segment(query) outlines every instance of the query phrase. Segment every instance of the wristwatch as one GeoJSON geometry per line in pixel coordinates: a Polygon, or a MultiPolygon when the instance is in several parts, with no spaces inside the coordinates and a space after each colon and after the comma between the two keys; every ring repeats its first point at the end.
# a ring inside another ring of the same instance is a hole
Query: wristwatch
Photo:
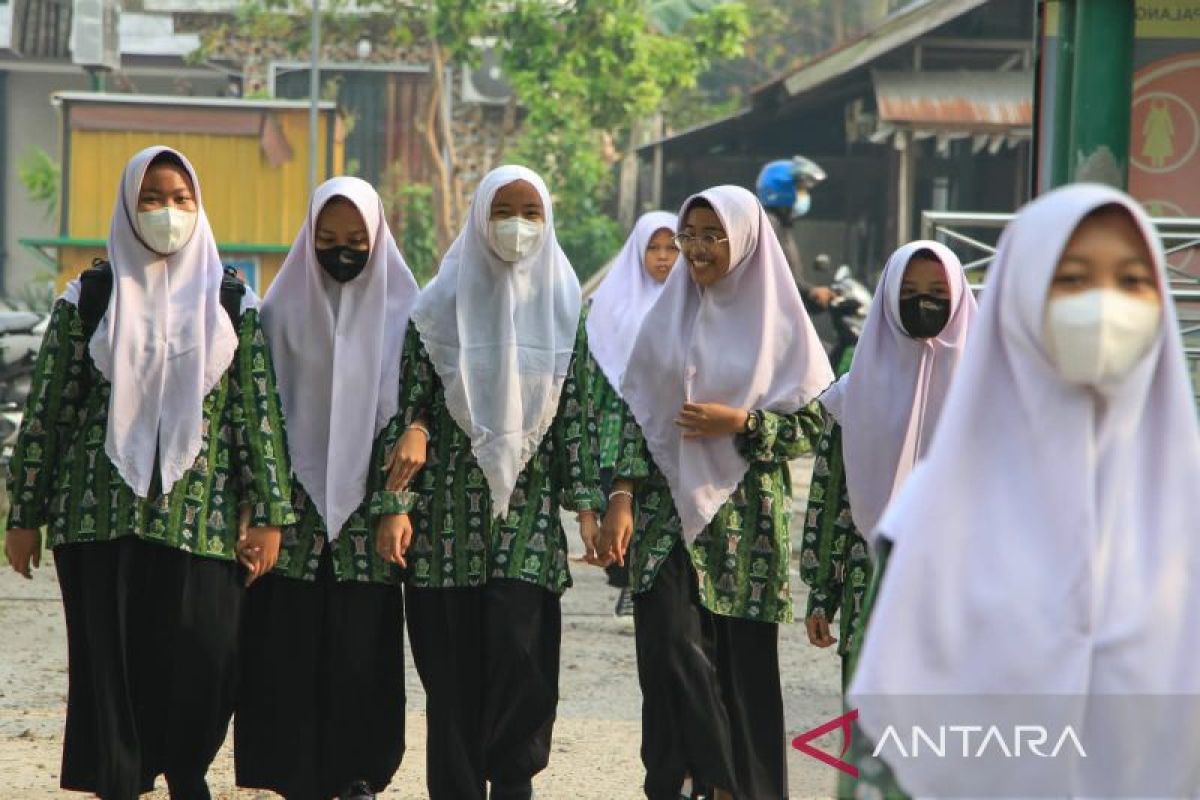
{"type": "Polygon", "coordinates": [[[744,429],[745,433],[752,435],[758,432],[760,425],[760,416],[758,411],[753,411],[748,414],[744,429]]]}

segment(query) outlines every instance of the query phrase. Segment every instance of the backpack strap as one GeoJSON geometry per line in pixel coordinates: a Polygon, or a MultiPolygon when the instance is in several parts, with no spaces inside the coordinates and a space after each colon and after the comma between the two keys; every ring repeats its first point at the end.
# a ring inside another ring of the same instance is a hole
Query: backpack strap
{"type": "MultiPolygon", "coordinates": [[[[110,262],[101,258],[95,258],[91,267],[80,274],[80,293],[77,306],[83,324],[85,337],[90,339],[107,311],[113,288],[113,272],[110,262]]],[[[233,268],[225,266],[220,286],[220,302],[236,329],[240,326],[243,299],[246,293],[246,286],[233,268]]]]}
{"type": "Polygon", "coordinates": [[[222,280],[220,286],[220,301],[234,327],[235,333],[239,330],[242,314],[242,305],[247,289],[246,285],[240,277],[235,269],[229,266],[224,266],[222,280]]]}
{"type": "Polygon", "coordinates": [[[84,328],[85,338],[90,339],[107,310],[113,287],[113,274],[111,264],[105,259],[95,258],[91,267],[80,273],[80,292],[77,306],[84,328]]]}

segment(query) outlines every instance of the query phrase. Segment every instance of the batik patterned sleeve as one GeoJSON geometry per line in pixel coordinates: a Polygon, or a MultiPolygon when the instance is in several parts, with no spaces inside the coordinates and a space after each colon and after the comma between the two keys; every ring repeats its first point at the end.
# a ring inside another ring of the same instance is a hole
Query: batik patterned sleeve
{"type": "Polygon", "coordinates": [[[621,425],[618,454],[614,470],[614,479],[638,481],[650,477],[652,465],[651,457],[642,431],[628,405],[622,401],[621,425]]]}
{"type": "Polygon", "coordinates": [[[425,418],[429,407],[432,382],[425,375],[429,369],[429,362],[415,328],[410,325],[406,335],[403,349],[401,378],[398,390],[400,394],[398,411],[381,433],[371,468],[374,472],[370,485],[375,487],[370,499],[370,514],[375,517],[390,514],[406,514],[411,512],[417,496],[414,490],[408,489],[393,491],[387,488],[388,467],[391,454],[410,424],[418,418],[425,418]]]}
{"type": "Polygon", "coordinates": [[[268,347],[257,310],[249,308],[243,312],[239,328],[239,346],[231,375],[235,380],[233,395],[233,455],[244,494],[241,500],[251,505],[251,527],[283,526],[295,523],[296,519],[292,503],[290,464],[287,451],[282,411],[268,347]]]}
{"type": "Polygon", "coordinates": [[[741,433],[736,436],[736,444],[739,451],[748,461],[764,463],[789,461],[809,452],[821,433],[824,422],[819,404],[814,402],[792,414],[780,414],[764,410],[757,412],[760,416],[760,425],[755,433],[741,433]]]}
{"type": "Polygon", "coordinates": [[[589,415],[597,429],[599,461],[601,469],[611,469],[616,462],[620,440],[621,424],[621,400],[594,358],[589,354],[587,364],[590,384],[589,395],[590,408],[589,415]]]}
{"type": "Polygon", "coordinates": [[[588,366],[589,353],[587,345],[586,328],[581,318],[578,328],[573,358],[563,385],[559,408],[553,427],[555,467],[560,491],[559,502],[564,508],[574,511],[600,511],[603,503],[603,493],[600,485],[597,430],[591,418],[588,396],[589,381],[588,366]]]}
{"type": "Polygon", "coordinates": [[[849,503],[845,487],[841,440],[841,426],[831,419],[818,442],[803,530],[803,543],[800,558],[800,577],[810,589],[806,615],[832,620],[839,609],[844,592],[845,556],[852,526],[849,522],[849,503]]]}
{"type": "Polygon", "coordinates": [[[81,321],[75,305],[60,300],[55,306],[36,360],[31,387],[15,448],[8,466],[7,484],[11,503],[7,528],[39,528],[48,522],[50,496],[53,490],[56,466],[63,460],[61,450],[66,444],[66,437],[78,424],[78,405],[87,380],[86,344],[81,321]]]}

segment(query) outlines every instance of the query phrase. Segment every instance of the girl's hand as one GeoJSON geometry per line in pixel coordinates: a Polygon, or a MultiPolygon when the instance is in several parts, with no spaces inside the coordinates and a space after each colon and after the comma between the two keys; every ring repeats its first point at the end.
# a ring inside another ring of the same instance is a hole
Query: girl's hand
{"type": "Polygon", "coordinates": [[[245,535],[239,535],[237,550],[238,560],[245,566],[249,573],[245,586],[251,586],[255,581],[272,571],[277,564],[282,536],[280,527],[258,527],[246,529],[245,535]]]}
{"type": "Polygon", "coordinates": [[[387,487],[388,491],[399,491],[407,489],[413,479],[426,463],[428,446],[428,433],[422,424],[416,423],[407,429],[390,453],[386,466],[388,472],[387,487]]]}
{"type": "Polygon", "coordinates": [[[817,647],[826,648],[836,643],[836,639],[832,636],[829,621],[823,616],[812,615],[805,618],[805,624],[808,637],[811,644],[817,647]]]}
{"type": "Polygon", "coordinates": [[[13,570],[27,579],[32,579],[31,565],[35,568],[40,568],[41,546],[41,538],[40,531],[35,529],[12,528],[7,531],[5,538],[5,555],[13,570]]]}
{"type": "Polygon", "coordinates": [[[612,560],[607,553],[598,550],[598,540],[600,536],[600,529],[596,513],[592,511],[579,512],[578,518],[581,538],[584,548],[583,561],[593,566],[604,567],[608,566],[612,560]]]}
{"type": "Polygon", "coordinates": [[[744,431],[750,412],[717,403],[685,403],[675,421],[676,425],[683,428],[683,439],[693,439],[716,436],[737,434],[744,431]]]}
{"type": "Polygon", "coordinates": [[[377,526],[376,549],[378,556],[384,561],[396,564],[402,567],[407,567],[405,556],[413,535],[413,528],[409,514],[390,514],[381,516],[377,526]]]}
{"type": "Polygon", "coordinates": [[[615,494],[610,498],[596,546],[598,555],[609,563],[615,563],[624,566],[626,553],[633,534],[634,523],[633,502],[627,495],[615,494]]]}

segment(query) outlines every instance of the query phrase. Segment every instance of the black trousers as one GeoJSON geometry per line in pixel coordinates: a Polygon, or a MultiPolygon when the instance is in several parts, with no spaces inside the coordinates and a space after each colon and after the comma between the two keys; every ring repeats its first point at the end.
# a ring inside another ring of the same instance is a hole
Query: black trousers
{"type": "Polygon", "coordinates": [[[399,586],[335,581],[329,550],[326,546],[315,582],[270,575],[259,580],[247,593],[242,636],[242,677],[234,723],[237,785],[272,790],[291,800],[325,800],[336,796],[353,781],[365,780],[379,793],[390,783],[402,760],[404,749],[405,701],[403,639],[403,595],[399,586]]]}
{"type": "Polygon", "coordinates": [[[415,663],[427,694],[427,784],[430,800],[483,800],[488,782],[492,799],[526,797],[530,780],[548,764],[557,705],[561,636],[560,596],[527,582],[499,579],[474,589],[407,589],[408,630],[415,663]]]}
{"type": "Polygon", "coordinates": [[[685,547],[677,546],[664,562],[651,590],[635,596],[635,633],[639,678],[643,695],[643,739],[641,753],[646,772],[645,793],[652,800],[676,800],[684,777],[690,774],[698,786],[729,790],[740,800],[778,800],[787,796],[786,740],[778,659],[778,625],[736,619],[712,614],[699,603],[697,576],[685,547]]]}
{"type": "Polygon", "coordinates": [[[156,775],[165,773],[173,800],[208,800],[205,773],[225,738],[235,699],[238,623],[243,593],[241,571],[237,564],[194,555],[127,535],[114,541],[63,545],[55,549],[55,562],[63,597],[69,648],[69,687],[61,788],[93,793],[106,800],[132,800],[152,788],[156,775]]]}

